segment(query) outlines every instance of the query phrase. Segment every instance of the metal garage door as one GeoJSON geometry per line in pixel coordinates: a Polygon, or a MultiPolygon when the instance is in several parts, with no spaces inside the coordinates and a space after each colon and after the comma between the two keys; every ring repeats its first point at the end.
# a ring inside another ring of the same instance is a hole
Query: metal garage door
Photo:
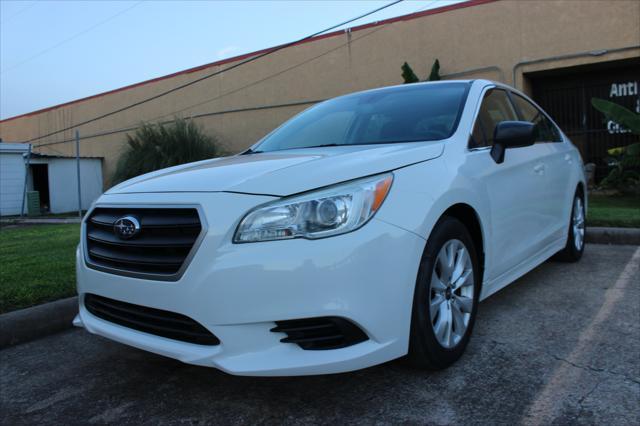
{"type": "Polygon", "coordinates": [[[640,60],[612,62],[588,67],[577,67],[565,70],[527,75],[532,85],[533,97],[552,117],[579,148],[585,161],[597,164],[596,177],[597,181],[607,174],[606,158],[608,149],[638,142],[639,138],[629,133],[614,122],[606,120],[602,114],[591,106],[591,98],[596,97],[612,101],[640,113],[640,60]]]}

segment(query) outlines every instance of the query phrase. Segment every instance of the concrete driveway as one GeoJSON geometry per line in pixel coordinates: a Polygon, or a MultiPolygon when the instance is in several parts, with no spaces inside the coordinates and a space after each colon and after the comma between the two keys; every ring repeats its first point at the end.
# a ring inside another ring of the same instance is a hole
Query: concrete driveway
{"type": "Polygon", "coordinates": [[[0,352],[0,421],[4,424],[82,423],[155,424],[163,423],[210,424],[406,423],[433,424],[640,424],[640,247],[589,245],[580,264],[567,264],[548,262],[481,304],[475,331],[466,355],[453,368],[440,372],[414,371],[397,361],[358,372],[328,376],[289,378],[251,378],[230,376],[216,370],[190,366],[114,343],[77,329],[0,352]]]}

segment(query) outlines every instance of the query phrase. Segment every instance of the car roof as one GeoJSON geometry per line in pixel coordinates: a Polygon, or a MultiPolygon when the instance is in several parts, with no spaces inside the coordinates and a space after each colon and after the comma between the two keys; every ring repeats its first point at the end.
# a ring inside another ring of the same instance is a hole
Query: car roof
{"type": "MultiPolygon", "coordinates": [[[[494,85],[501,88],[511,90],[521,94],[521,92],[506,84],[500,82],[484,79],[462,79],[458,80],[445,80],[422,82],[411,83],[410,87],[422,86],[426,86],[457,83],[473,85],[477,84],[483,87],[489,85],[494,85]]],[[[349,93],[329,99],[334,99],[369,93],[376,93],[399,90],[408,88],[407,84],[400,84],[396,85],[386,86],[349,93]]]]}
{"type": "MultiPolygon", "coordinates": [[[[399,90],[408,88],[409,86],[406,84],[396,84],[398,85],[385,86],[354,92],[344,95],[344,96],[360,94],[399,90]]],[[[447,84],[458,83],[465,84],[469,84],[474,82],[474,80],[441,80],[437,81],[421,82],[411,83],[410,87],[427,86],[434,85],[447,84]]]]}

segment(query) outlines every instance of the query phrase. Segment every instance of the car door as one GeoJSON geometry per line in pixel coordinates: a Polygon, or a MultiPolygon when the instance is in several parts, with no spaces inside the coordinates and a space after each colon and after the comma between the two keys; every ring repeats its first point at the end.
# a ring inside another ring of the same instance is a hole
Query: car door
{"type": "Polygon", "coordinates": [[[546,224],[543,208],[546,194],[543,163],[540,159],[546,155],[546,147],[540,143],[525,147],[508,149],[503,163],[497,164],[490,155],[495,128],[499,122],[518,120],[517,114],[506,90],[494,88],[485,92],[474,124],[465,166],[465,173],[475,180],[485,193],[490,209],[490,234],[491,254],[487,261],[487,279],[491,280],[509,272],[542,248],[541,234],[546,224]]]}
{"type": "Polygon", "coordinates": [[[544,165],[544,177],[546,181],[545,197],[541,207],[547,223],[543,232],[546,237],[546,242],[550,243],[565,236],[566,228],[569,219],[571,203],[573,198],[573,194],[570,188],[570,178],[572,157],[569,153],[569,146],[563,140],[560,132],[543,111],[523,96],[512,92],[512,99],[521,120],[533,123],[537,128],[536,144],[544,144],[545,150],[542,160],[544,165]]]}

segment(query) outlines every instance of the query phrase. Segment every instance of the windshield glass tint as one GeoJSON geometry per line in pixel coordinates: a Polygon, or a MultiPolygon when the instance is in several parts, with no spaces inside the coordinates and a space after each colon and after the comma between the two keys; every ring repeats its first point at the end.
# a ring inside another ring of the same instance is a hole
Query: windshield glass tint
{"type": "Polygon", "coordinates": [[[446,139],[455,132],[468,89],[469,83],[444,83],[431,85],[416,84],[350,95],[326,101],[303,112],[290,120],[265,138],[255,150],[263,152],[328,145],[348,145],[432,141],[446,139]]]}

